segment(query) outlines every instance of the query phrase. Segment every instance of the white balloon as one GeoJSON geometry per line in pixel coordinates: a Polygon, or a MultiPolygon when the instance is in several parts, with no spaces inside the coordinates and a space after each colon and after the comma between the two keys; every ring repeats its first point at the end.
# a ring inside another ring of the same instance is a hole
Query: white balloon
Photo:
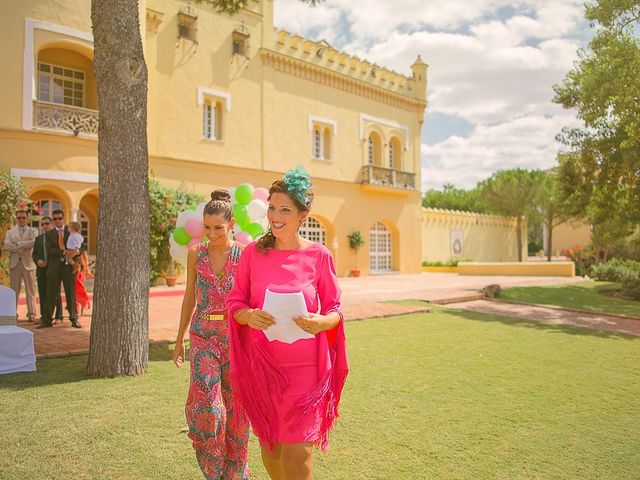
{"type": "Polygon", "coordinates": [[[184,227],[187,221],[191,219],[202,219],[202,215],[198,216],[195,211],[190,210],[186,210],[188,211],[184,211],[179,214],[176,223],[176,227],[184,227]]]}
{"type": "Polygon", "coordinates": [[[242,228],[236,223],[233,227],[233,232],[236,234],[242,232],[242,228]]]}
{"type": "Polygon", "coordinates": [[[265,232],[269,231],[270,225],[267,217],[266,216],[261,219],[260,219],[258,223],[260,223],[263,227],[265,232]]]}
{"type": "Polygon", "coordinates": [[[265,202],[261,200],[254,199],[247,205],[246,209],[249,216],[251,220],[256,221],[266,216],[267,210],[267,206],[265,202]]]}
{"type": "Polygon", "coordinates": [[[236,188],[234,187],[230,187],[227,189],[230,195],[232,204],[238,203],[237,202],[237,200],[235,198],[235,192],[236,188]]]}
{"type": "Polygon", "coordinates": [[[181,264],[185,266],[187,263],[188,247],[184,245],[174,244],[169,247],[170,248],[169,252],[172,259],[181,264]]]}
{"type": "Polygon", "coordinates": [[[207,202],[201,202],[197,207],[195,212],[198,218],[201,219],[203,218],[204,209],[207,204],[207,202]]]}

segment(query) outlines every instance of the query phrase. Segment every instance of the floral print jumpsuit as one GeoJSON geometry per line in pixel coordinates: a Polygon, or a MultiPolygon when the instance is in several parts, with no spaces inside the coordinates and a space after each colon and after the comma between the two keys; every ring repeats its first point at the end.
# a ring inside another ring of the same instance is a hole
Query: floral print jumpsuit
{"type": "Polygon", "coordinates": [[[244,480],[250,478],[247,455],[248,432],[249,428],[248,421],[244,415],[234,421],[234,415],[230,376],[229,351],[229,326],[226,313],[227,307],[227,296],[233,287],[236,269],[243,245],[235,241],[223,270],[216,275],[212,270],[208,254],[208,243],[201,243],[196,250],[196,307],[190,325],[191,348],[190,353],[190,386],[185,410],[189,428],[189,437],[192,441],[201,470],[207,480],[244,480]],[[224,320],[209,320],[209,313],[224,314],[224,320]]]}

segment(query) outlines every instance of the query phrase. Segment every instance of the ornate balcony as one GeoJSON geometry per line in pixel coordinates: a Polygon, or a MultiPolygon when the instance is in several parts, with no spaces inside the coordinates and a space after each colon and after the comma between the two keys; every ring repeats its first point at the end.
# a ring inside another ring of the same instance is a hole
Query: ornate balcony
{"type": "Polygon", "coordinates": [[[42,101],[34,101],[34,128],[41,130],[60,131],[68,132],[77,135],[81,134],[91,136],[98,136],[98,111],[84,108],[42,101]]]}
{"type": "Polygon", "coordinates": [[[416,190],[415,179],[415,174],[413,173],[387,168],[370,165],[367,165],[361,168],[360,183],[366,184],[383,186],[406,190],[416,190]]]}

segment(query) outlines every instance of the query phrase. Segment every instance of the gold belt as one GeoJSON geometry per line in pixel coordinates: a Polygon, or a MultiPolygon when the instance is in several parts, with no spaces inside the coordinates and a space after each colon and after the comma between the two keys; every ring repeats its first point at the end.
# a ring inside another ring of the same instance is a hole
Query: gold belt
{"type": "Polygon", "coordinates": [[[225,315],[223,314],[208,314],[203,317],[205,320],[214,321],[221,321],[225,319],[225,315]]]}

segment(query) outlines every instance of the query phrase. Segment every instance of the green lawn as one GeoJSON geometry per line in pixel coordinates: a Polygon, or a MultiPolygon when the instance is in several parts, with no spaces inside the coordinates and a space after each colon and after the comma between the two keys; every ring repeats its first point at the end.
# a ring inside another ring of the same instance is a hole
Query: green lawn
{"type": "Polygon", "coordinates": [[[596,312],[618,314],[640,318],[640,302],[628,299],[623,299],[603,294],[598,292],[618,289],[620,285],[609,282],[588,281],[572,285],[540,287],[525,287],[504,289],[500,294],[498,298],[509,300],[515,300],[524,302],[570,308],[582,309],[596,312]]]}
{"type": "MultiPolygon", "coordinates": [[[[347,325],[351,373],[347,382],[340,419],[328,455],[315,455],[317,480],[400,479],[637,479],[640,468],[640,338],[438,308],[435,313],[353,322],[347,325]]],[[[86,356],[38,361],[38,373],[0,376],[0,452],[0,476],[3,480],[78,479],[201,479],[185,430],[183,405],[188,385],[188,369],[176,370],[172,365],[167,347],[155,346],[147,374],[141,378],[88,379],[84,374],[86,356]]],[[[258,458],[257,443],[251,440],[251,459],[254,479],[267,479],[258,458]]]]}

